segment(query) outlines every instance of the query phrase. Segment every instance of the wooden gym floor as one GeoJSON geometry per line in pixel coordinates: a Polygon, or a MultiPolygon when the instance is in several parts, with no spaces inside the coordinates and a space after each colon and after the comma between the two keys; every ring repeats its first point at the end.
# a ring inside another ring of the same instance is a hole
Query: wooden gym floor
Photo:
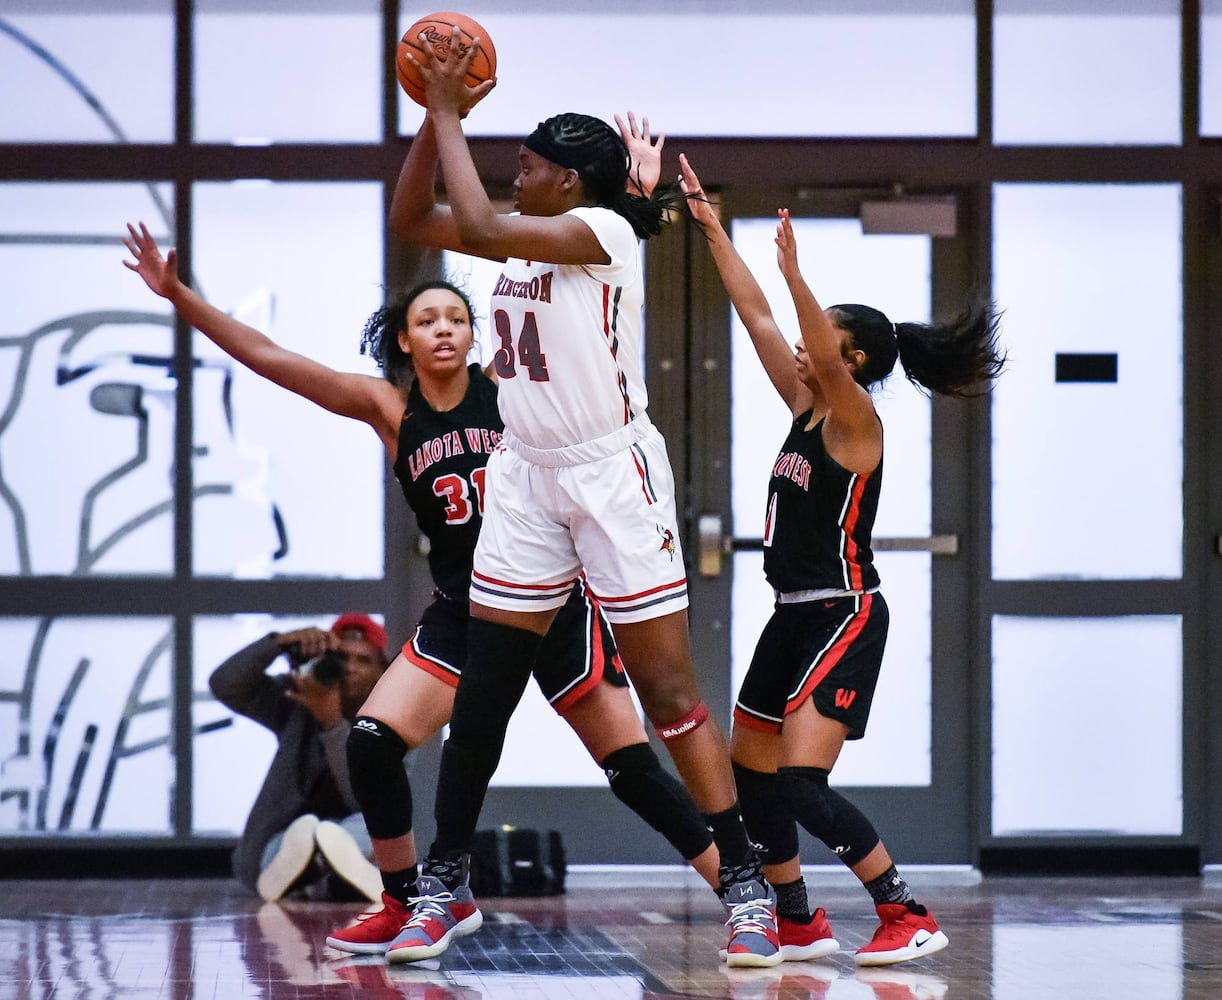
{"type": "Polygon", "coordinates": [[[359,906],[295,901],[265,905],[229,880],[0,881],[0,998],[27,1000],[194,1000],[352,998],[447,1000],[554,998],[565,1000],[708,998],[740,1000],[1087,1000],[1215,1000],[1222,995],[1222,883],[1195,878],[1155,877],[1081,878],[989,877],[974,884],[924,885],[912,880],[950,938],[949,949],[917,962],[869,971],[855,969],[850,952],[868,939],[875,925],[868,899],[858,887],[808,878],[816,903],[826,907],[843,951],[829,960],[729,972],[717,962],[724,935],[719,909],[707,888],[684,884],[625,887],[604,873],[590,883],[575,877],[567,894],[547,899],[484,899],[485,929],[459,942],[429,968],[342,956],[325,945],[325,935],[360,910],[359,906]]]}

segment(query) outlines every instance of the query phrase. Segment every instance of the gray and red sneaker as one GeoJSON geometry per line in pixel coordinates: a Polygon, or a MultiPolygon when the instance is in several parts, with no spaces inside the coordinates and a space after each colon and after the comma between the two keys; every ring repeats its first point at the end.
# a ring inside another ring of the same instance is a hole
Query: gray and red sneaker
{"type": "MultiPolygon", "coordinates": [[[[475,933],[482,925],[483,919],[465,879],[452,889],[448,888],[441,878],[423,873],[416,882],[417,895],[410,899],[410,917],[387,950],[386,957],[389,962],[413,962],[436,957],[446,951],[453,939],[475,933]]],[[[425,872],[430,871],[430,866],[426,865],[425,872]]]]}
{"type": "Polygon", "coordinates": [[[726,963],[728,967],[772,967],[782,962],[777,922],[775,893],[763,879],[757,875],[724,885],[720,894],[727,916],[725,923],[731,933],[726,949],[726,963]]]}

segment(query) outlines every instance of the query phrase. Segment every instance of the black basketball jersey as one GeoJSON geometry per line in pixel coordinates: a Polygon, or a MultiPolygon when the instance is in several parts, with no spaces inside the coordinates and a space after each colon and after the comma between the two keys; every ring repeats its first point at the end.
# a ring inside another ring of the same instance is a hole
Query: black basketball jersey
{"type": "Polygon", "coordinates": [[[805,428],[813,413],[809,410],[795,421],[772,469],[764,533],[764,562],[766,578],[775,591],[786,592],[824,590],[863,592],[877,588],[879,581],[871,550],[873,525],[876,517],[883,463],[867,476],[845,470],[828,455],[823,439],[823,419],[809,432],[805,428]]]}
{"type": "Polygon", "coordinates": [[[488,457],[502,439],[503,427],[497,404],[497,387],[477,365],[470,365],[470,387],[460,404],[447,412],[435,412],[413,382],[399,432],[397,458],[393,469],[421,530],[430,542],[429,567],[435,584],[449,598],[466,602],[470,585],[473,555],[482,521],[485,469],[488,457]]]}

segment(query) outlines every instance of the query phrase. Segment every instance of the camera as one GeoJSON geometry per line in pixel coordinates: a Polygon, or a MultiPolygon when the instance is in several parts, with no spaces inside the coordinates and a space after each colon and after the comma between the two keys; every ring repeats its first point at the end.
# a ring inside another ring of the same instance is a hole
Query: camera
{"type": "Polygon", "coordinates": [[[311,676],[320,684],[329,687],[337,686],[344,677],[346,666],[346,655],[340,650],[329,650],[310,660],[303,659],[299,645],[293,643],[284,650],[294,670],[303,676],[311,676]]]}
{"type": "Polygon", "coordinates": [[[318,683],[328,687],[332,687],[338,685],[344,677],[346,666],[346,656],[340,651],[328,651],[302,665],[299,669],[299,673],[312,676],[318,683]]]}

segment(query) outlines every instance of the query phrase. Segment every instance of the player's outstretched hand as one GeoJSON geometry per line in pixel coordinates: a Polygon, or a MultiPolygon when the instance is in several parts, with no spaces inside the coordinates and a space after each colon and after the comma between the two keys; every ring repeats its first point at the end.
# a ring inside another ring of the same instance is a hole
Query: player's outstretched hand
{"type": "Polygon", "coordinates": [[[130,222],[127,226],[129,235],[122,239],[131,255],[135,258],[135,262],[124,260],[124,266],[140,275],[151,290],[159,296],[170,298],[180,285],[177,273],[176,251],[172,247],[164,258],[144,223],[140,221],[138,231],[130,222]]]}
{"type": "Polygon", "coordinates": [[[628,192],[649,198],[661,177],[662,150],[666,139],[664,134],[651,138],[648,118],[643,116],[639,123],[633,111],[627,111],[627,122],[617,113],[614,118],[630,155],[628,192]]]}

